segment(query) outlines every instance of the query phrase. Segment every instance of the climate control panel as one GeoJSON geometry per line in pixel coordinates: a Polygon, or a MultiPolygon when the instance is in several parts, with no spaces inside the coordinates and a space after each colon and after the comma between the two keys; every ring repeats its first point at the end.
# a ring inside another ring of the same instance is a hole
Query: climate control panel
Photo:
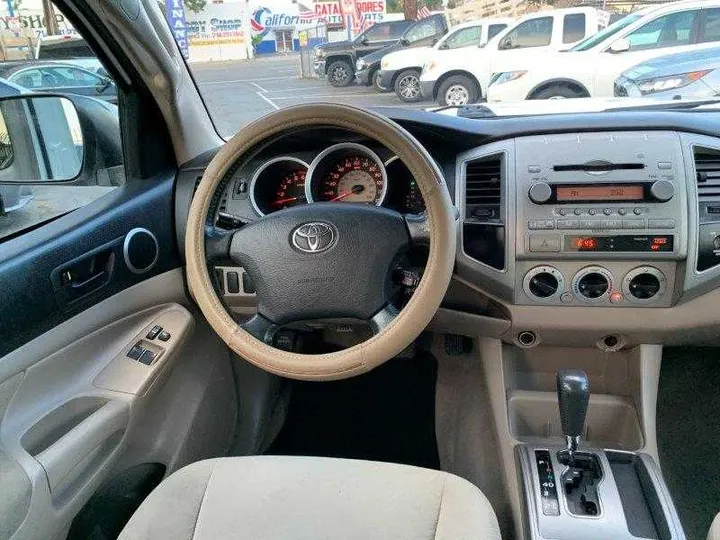
{"type": "Polygon", "coordinates": [[[601,264],[585,264],[581,262],[562,262],[551,265],[529,265],[523,269],[521,287],[517,288],[515,301],[519,304],[569,305],[586,306],[590,305],[612,307],[647,305],[651,307],[666,307],[671,305],[675,265],[669,262],[637,265],[612,261],[601,264]]]}

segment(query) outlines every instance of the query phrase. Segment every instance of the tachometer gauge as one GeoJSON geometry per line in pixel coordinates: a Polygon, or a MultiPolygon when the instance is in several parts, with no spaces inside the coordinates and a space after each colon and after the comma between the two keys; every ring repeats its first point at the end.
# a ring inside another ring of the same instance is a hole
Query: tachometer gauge
{"type": "Polygon", "coordinates": [[[378,206],[383,203],[387,189],[387,178],[385,168],[377,155],[369,149],[361,145],[353,143],[341,143],[325,150],[314,160],[309,169],[307,194],[310,201],[341,202],[373,204],[378,206]]]}
{"type": "Polygon", "coordinates": [[[308,168],[306,163],[296,157],[284,156],[269,160],[261,165],[255,172],[250,185],[250,199],[255,210],[261,216],[290,207],[307,203],[305,187],[305,181],[308,168]]]}

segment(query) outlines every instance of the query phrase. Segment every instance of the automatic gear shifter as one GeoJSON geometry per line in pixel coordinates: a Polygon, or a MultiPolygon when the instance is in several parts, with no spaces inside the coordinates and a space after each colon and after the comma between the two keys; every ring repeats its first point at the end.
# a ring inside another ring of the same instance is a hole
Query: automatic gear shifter
{"type": "Polygon", "coordinates": [[[562,430],[566,440],[571,464],[573,463],[580,439],[584,431],[585,422],[589,399],[589,383],[586,373],[577,369],[565,369],[557,372],[557,389],[562,430]]]}

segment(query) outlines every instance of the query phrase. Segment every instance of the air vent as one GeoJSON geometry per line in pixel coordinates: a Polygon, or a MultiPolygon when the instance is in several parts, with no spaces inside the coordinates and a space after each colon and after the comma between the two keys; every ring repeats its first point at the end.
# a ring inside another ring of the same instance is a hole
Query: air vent
{"type": "Polygon", "coordinates": [[[499,222],[501,219],[502,155],[496,155],[468,162],[466,168],[466,188],[465,192],[466,220],[485,222],[499,222]]]}
{"type": "Polygon", "coordinates": [[[696,176],[699,200],[710,198],[716,198],[720,197],[720,150],[716,150],[704,148],[694,148],[696,176]]]}

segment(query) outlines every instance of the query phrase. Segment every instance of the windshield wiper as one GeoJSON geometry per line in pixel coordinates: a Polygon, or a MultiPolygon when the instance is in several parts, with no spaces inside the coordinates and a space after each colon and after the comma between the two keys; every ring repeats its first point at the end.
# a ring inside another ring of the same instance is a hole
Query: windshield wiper
{"type": "Polygon", "coordinates": [[[677,100],[672,102],[652,103],[645,105],[638,105],[615,107],[611,107],[605,110],[607,111],[622,111],[665,110],[689,110],[694,109],[708,105],[720,104],[720,98],[716,99],[711,99],[692,101],[687,101],[677,100]]]}

